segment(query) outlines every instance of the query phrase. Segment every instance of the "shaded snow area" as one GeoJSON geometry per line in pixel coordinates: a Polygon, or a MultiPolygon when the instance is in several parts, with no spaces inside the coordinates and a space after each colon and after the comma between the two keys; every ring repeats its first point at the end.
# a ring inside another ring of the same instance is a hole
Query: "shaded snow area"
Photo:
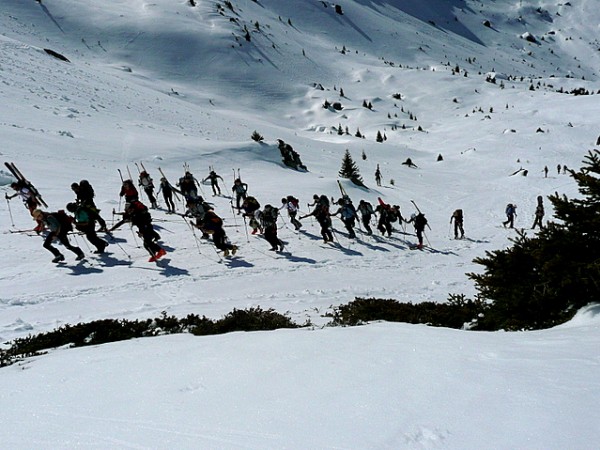
{"type": "MultiPolygon", "coordinates": [[[[589,305],[567,324],[542,332],[486,333],[377,322],[354,328],[326,328],[333,307],[361,297],[390,298],[407,302],[444,302],[450,293],[472,296],[477,292],[466,274],[483,270],[472,259],[511,245],[516,230],[502,227],[506,203],[518,204],[515,226],[531,234],[537,197],[559,192],[576,198],[578,188],[562,167],[577,168],[600,135],[598,120],[600,14],[595,1],[402,1],[340,0],[336,3],[306,0],[171,1],[0,1],[0,154],[34,183],[53,212],[75,199],[70,184],[86,178],[95,188],[97,204],[109,225],[119,220],[121,175],[136,179],[142,163],[158,185],[159,167],[174,184],[187,168],[201,181],[214,168],[224,195],[214,197],[207,181],[200,192],[222,218],[229,240],[240,248],[235,257],[224,257],[180,216],[166,213],[164,202],[150,212],[167,254],[155,264],[127,224],[116,231],[105,256],[97,256],[81,234],[70,237],[87,255],[82,262],[64,247],[65,263],[54,265],[41,237],[29,231],[35,224],[17,197],[0,205],[0,337],[1,343],[71,324],[107,318],[146,319],[165,313],[181,317],[195,313],[217,320],[235,308],[269,307],[310,328],[202,337],[183,335],[148,338],[79,349],[59,348],[0,370],[0,441],[5,448],[318,449],[595,449],[600,441],[600,376],[598,306],[589,305]],[[286,251],[278,253],[235,212],[231,188],[238,175],[262,205],[280,206],[282,196],[299,197],[301,214],[308,214],[314,193],[339,199],[338,174],[346,149],[356,164],[367,188],[340,181],[356,206],[361,199],[398,205],[406,219],[420,207],[430,222],[423,251],[409,251],[416,242],[413,226],[396,224],[392,236],[367,235],[361,227],[352,240],[339,218],[334,218],[335,244],[323,244],[317,222],[307,217],[298,233],[283,211],[277,226],[286,251]],[[290,143],[308,169],[298,172],[283,165],[277,139],[290,143]],[[455,240],[449,219],[457,207],[465,212],[465,239],[455,240]],[[262,143],[251,140],[254,130],[264,137],[262,143]],[[373,176],[379,165],[382,185],[373,176]],[[409,157],[417,167],[402,165],[409,157]]],[[[1,166],[0,191],[12,195],[12,174],[1,166]]],[[[546,199],[547,221],[552,209],[546,199]]]]}

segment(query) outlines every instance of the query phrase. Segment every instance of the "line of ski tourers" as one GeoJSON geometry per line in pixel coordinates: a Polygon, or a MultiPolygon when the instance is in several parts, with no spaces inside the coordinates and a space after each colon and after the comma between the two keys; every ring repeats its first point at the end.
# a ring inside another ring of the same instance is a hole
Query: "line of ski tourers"
{"type": "MultiPolygon", "coordinates": [[[[140,201],[139,194],[128,167],[126,178],[118,168],[122,183],[119,195],[119,210],[112,213],[123,217],[109,229],[94,201],[94,189],[86,179],[72,184],[71,188],[77,198],[66,205],[66,211],[47,212],[42,209],[48,206],[34,185],[24,177],[14,163],[4,162],[6,166],[17,180],[10,185],[16,192],[12,195],[5,194],[13,228],[14,224],[9,200],[17,196],[21,198],[37,224],[33,230],[11,230],[11,232],[46,232],[43,246],[54,255],[53,262],[58,263],[64,261],[65,257],[53,243],[56,239],[80,260],[86,257],[80,248],[71,244],[68,234],[77,228],[95,248],[94,254],[103,254],[109,244],[96,233],[103,232],[112,237],[112,232],[127,223],[137,228],[137,232],[150,256],[149,262],[157,261],[167,253],[159,244],[160,236],[152,224],[152,217],[147,206],[140,201]],[[121,201],[124,205],[121,213],[121,201]]],[[[285,250],[285,245],[278,237],[277,221],[281,210],[286,211],[290,223],[297,232],[302,228],[302,219],[313,217],[321,227],[320,233],[325,243],[335,243],[332,217],[338,216],[344,224],[350,239],[356,238],[355,228],[357,220],[367,235],[372,235],[371,220],[377,214],[377,229],[383,235],[391,236],[394,222],[413,223],[419,243],[411,248],[422,249],[427,220],[414,201],[410,200],[418,211],[407,220],[402,217],[399,207],[385,203],[379,198],[375,208],[368,202],[362,199],[356,208],[338,180],[341,197],[335,200],[324,195],[313,195],[313,202],[306,204],[312,211],[301,216],[299,200],[291,195],[282,198],[280,208],[267,204],[263,208],[255,197],[248,195],[248,185],[241,180],[240,169],[233,169],[234,180],[230,202],[233,213],[241,216],[253,235],[260,233],[271,246],[270,251],[281,252],[285,250]],[[334,213],[331,205],[338,205],[334,213]]],[[[161,178],[156,194],[154,183],[143,163],[136,164],[139,175],[137,184],[147,196],[152,209],[158,208],[157,194],[162,193],[168,214],[178,214],[173,198],[184,203],[187,210],[181,216],[192,219],[185,221],[196,238],[196,229],[200,230],[202,239],[212,239],[215,246],[226,257],[237,254],[238,247],[230,242],[224,229],[223,219],[215,212],[214,206],[206,201],[198,192],[201,184],[190,171],[188,166],[184,164],[184,174],[173,187],[159,167],[161,178]]],[[[209,182],[214,196],[222,196],[219,180],[224,181],[210,166],[208,175],[201,183],[209,182]]],[[[454,222],[455,239],[464,237],[462,209],[455,211],[450,220],[454,222]]]]}

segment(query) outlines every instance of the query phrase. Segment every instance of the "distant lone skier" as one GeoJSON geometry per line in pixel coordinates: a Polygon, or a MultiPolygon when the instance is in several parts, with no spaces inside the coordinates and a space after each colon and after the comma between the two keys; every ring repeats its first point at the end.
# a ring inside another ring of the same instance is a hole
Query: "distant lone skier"
{"type": "Polygon", "coordinates": [[[507,217],[507,220],[503,222],[503,226],[505,227],[509,226],[509,228],[513,228],[514,224],[514,220],[517,215],[516,210],[517,206],[514,204],[510,203],[506,205],[505,213],[507,217]]]}
{"type": "Polygon", "coordinates": [[[463,217],[463,213],[462,209],[456,209],[453,213],[450,219],[450,223],[454,222],[454,238],[459,240],[459,232],[460,234],[460,239],[464,238],[463,217]]]}
{"type": "Polygon", "coordinates": [[[542,221],[545,214],[543,203],[543,197],[538,195],[537,200],[537,206],[535,212],[535,218],[534,222],[531,229],[535,229],[537,225],[541,230],[543,227],[542,221]]]}
{"type": "Polygon", "coordinates": [[[379,165],[378,163],[377,166],[375,173],[375,178],[377,186],[381,186],[382,178],[382,176],[379,165]]]}

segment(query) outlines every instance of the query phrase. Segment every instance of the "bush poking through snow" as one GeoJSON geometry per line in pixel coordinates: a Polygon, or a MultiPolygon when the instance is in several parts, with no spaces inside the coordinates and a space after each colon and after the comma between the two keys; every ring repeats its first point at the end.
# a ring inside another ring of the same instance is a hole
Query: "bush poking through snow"
{"type": "Polygon", "coordinates": [[[264,139],[264,137],[259,133],[256,130],[252,133],[251,138],[251,139],[257,142],[262,142],[264,139]]]}

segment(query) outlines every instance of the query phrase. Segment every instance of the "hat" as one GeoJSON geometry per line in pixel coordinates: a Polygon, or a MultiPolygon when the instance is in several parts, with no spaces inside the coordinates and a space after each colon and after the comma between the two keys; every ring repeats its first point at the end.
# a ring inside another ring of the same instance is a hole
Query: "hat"
{"type": "Polygon", "coordinates": [[[37,220],[41,220],[43,217],[43,211],[40,209],[35,209],[31,214],[33,218],[37,220]]]}

